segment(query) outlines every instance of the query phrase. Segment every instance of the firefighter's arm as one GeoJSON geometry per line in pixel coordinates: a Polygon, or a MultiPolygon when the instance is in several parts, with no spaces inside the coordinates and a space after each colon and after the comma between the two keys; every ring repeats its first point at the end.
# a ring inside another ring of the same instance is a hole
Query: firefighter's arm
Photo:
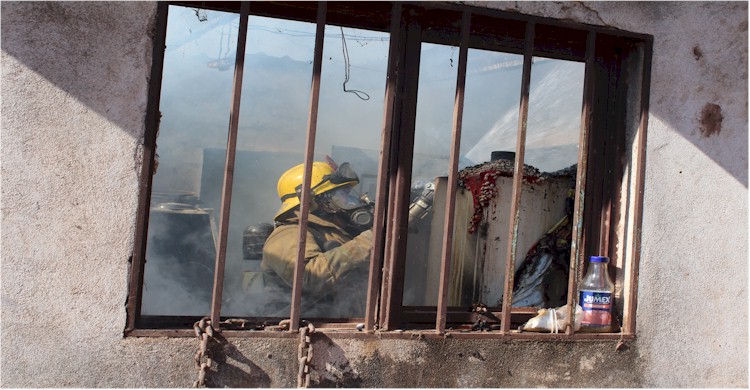
{"type": "MultiPolygon", "coordinates": [[[[320,249],[314,241],[312,243],[313,249],[308,241],[306,256],[308,260],[305,277],[315,278],[319,276],[328,279],[333,286],[348,273],[369,263],[370,256],[372,245],[372,230],[367,230],[351,240],[325,252],[319,253],[320,249]]],[[[311,286],[315,284],[311,279],[311,286]]],[[[308,235],[308,240],[312,237],[308,235]]]]}
{"type": "MultiPolygon", "coordinates": [[[[305,257],[306,264],[303,279],[303,291],[314,293],[326,292],[336,286],[337,281],[347,273],[368,262],[372,243],[372,231],[366,231],[353,239],[333,249],[326,251],[319,247],[311,233],[308,232],[306,240],[305,257]]],[[[284,229],[273,234],[269,239],[264,248],[264,267],[272,270],[284,280],[291,287],[293,283],[294,271],[297,252],[298,229],[284,229]]]]}

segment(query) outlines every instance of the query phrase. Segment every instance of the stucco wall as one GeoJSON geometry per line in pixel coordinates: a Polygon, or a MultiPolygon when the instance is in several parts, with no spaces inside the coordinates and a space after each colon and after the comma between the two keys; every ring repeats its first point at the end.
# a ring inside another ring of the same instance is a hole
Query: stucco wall
{"type": "MultiPolygon", "coordinates": [[[[325,385],[400,387],[502,387],[569,386],[748,387],[747,196],[747,3],[631,3],[483,2],[478,5],[625,29],[655,35],[638,308],[638,339],[622,352],[614,352],[614,342],[556,342],[436,340],[356,340],[324,336],[316,337],[315,378],[325,385]]],[[[156,3],[1,3],[2,52],[2,153],[1,334],[0,384],[4,387],[186,387],[196,378],[192,358],[197,344],[194,339],[123,338],[129,259],[132,252],[148,79],[151,61],[151,35],[156,3]]],[[[233,339],[225,340],[220,356],[227,356],[211,385],[294,387],[296,375],[296,339],[233,339]]]]}

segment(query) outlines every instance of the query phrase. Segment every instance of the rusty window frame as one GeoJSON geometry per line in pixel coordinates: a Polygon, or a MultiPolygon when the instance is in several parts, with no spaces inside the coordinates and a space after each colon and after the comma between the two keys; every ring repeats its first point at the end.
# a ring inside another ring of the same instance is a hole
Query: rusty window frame
{"type": "MultiPolygon", "coordinates": [[[[624,163],[618,158],[624,152],[617,139],[625,134],[624,115],[636,115],[638,119],[633,157],[636,195],[631,211],[636,231],[630,245],[622,330],[616,334],[575,334],[570,327],[563,335],[510,333],[511,317],[530,316],[528,308],[511,309],[513,268],[516,251],[515,245],[509,245],[504,299],[501,311],[494,313],[502,318],[500,331],[460,337],[579,338],[634,337],[641,221],[652,36],[492,10],[443,3],[295,2],[240,3],[230,2],[174,2],[174,4],[240,13],[240,27],[220,219],[219,240],[210,318],[219,325],[228,221],[230,207],[234,156],[248,14],[317,22],[317,31],[305,163],[304,188],[308,188],[315,137],[323,29],[327,22],[344,26],[389,31],[391,35],[378,180],[378,199],[389,199],[379,203],[375,212],[374,245],[371,259],[364,333],[354,335],[372,335],[375,330],[399,329],[419,318],[434,322],[434,335],[445,335],[447,321],[471,322],[475,316],[448,308],[445,297],[450,266],[451,233],[460,134],[467,51],[469,47],[524,54],[524,64],[511,212],[512,223],[508,233],[510,244],[514,239],[523,159],[531,57],[535,55],[585,62],[586,66],[574,219],[567,307],[571,310],[577,283],[582,276],[584,253],[605,253],[616,259],[619,254],[612,242],[619,238],[612,220],[624,212],[617,200],[622,188],[621,175],[605,175],[609,172],[622,173],[624,163]],[[448,218],[443,242],[439,302],[435,310],[411,310],[400,303],[404,281],[405,240],[396,239],[405,229],[413,143],[413,127],[417,84],[406,80],[418,74],[418,52],[421,41],[459,45],[459,71],[453,123],[453,145],[446,214],[448,218]],[[642,74],[626,76],[641,80],[637,107],[627,106],[624,61],[631,61],[642,74]],[[583,219],[583,210],[589,210],[587,218],[583,219]],[[609,131],[592,131],[601,127],[609,131]]],[[[127,307],[128,320],[125,333],[135,335],[184,335],[180,330],[144,330],[138,324],[151,187],[166,23],[167,3],[159,3],[157,13],[157,32],[154,36],[153,76],[150,84],[141,191],[127,307]]],[[[298,330],[300,286],[303,269],[301,250],[295,268],[290,332],[298,330]]],[[[300,248],[304,248],[305,230],[309,208],[308,191],[303,191],[300,225],[300,248]]],[[[340,329],[341,324],[322,324],[340,329]]]]}
{"type": "MultiPolygon", "coordinates": [[[[642,194],[644,153],[648,111],[648,92],[652,37],[643,35],[625,33],[621,34],[602,28],[578,26],[530,17],[516,16],[527,26],[535,24],[547,34],[533,44],[532,54],[555,58],[584,61],[586,65],[585,97],[582,112],[581,151],[579,158],[574,228],[575,244],[572,249],[568,304],[570,310],[578,281],[582,278],[584,254],[605,253],[615,260],[619,255],[610,244],[611,239],[618,236],[611,225],[615,215],[620,215],[615,201],[623,183],[603,178],[604,172],[622,172],[624,163],[618,160],[623,152],[615,137],[625,135],[624,118],[626,109],[624,75],[621,62],[624,57],[638,57],[640,74],[627,76],[640,79],[640,101],[629,108],[641,118],[636,132],[638,145],[633,160],[637,172],[635,179],[638,194],[642,194]],[[596,150],[607,147],[607,159],[600,154],[595,161],[605,163],[586,166],[590,159],[587,149],[596,150]],[[554,50],[555,42],[577,34],[580,41],[568,42],[564,50],[554,50]],[[590,218],[583,219],[583,208],[596,211],[590,218]],[[590,131],[600,136],[595,143],[588,144],[590,131]],[[597,181],[586,180],[586,176],[596,174],[597,181]],[[562,37],[551,32],[568,32],[562,37]],[[594,132],[592,128],[613,129],[594,132]],[[603,48],[606,53],[600,56],[596,53],[603,48]],[[585,197],[586,192],[595,196],[585,197]],[[595,187],[603,183],[601,190],[595,187]],[[606,132],[607,139],[600,137],[606,132]]],[[[390,265],[386,270],[394,280],[390,286],[384,285],[384,297],[381,308],[382,327],[386,329],[401,329],[405,325],[434,322],[436,334],[441,334],[445,331],[446,311],[458,322],[470,323],[477,318],[462,308],[447,308],[442,302],[436,309],[402,306],[399,301],[403,288],[403,247],[398,258],[385,260],[390,265]]],[[[635,337],[635,306],[636,302],[639,237],[636,232],[631,248],[623,316],[623,328],[616,334],[574,334],[570,328],[564,335],[509,333],[510,315],[527,318],[536,311],[523,308],[507,310],[510,305],[513,273],[506,269],[506,291],[503,311],[492,313],[504,317],[502,330],[493,334],[477,335],[466,337],[571,338],[609,338],[635,337]]],[[[483,42],[470,38],[471,47],[519,52],[517,39],[489,39],[483,42]]],[[[445,24],[424,41],[456,45],[455,16],[451,22],[445,24]]],[[[638,230],[642,213],[642,198],[638,195],[633,210],[638,230]]],[[[516,151],[516,178],[523,150],[520,144],[516,151]]],[[[528,65],[530,38],[526,36],[524,54],[528,65]]],[[[450,263],[443,257],[441,274],[445,275],[449,269],[450,263]]],[[[508,257],[513,258],[515,249],[511,245],[508,257]]],[[[523,132],[524,124],[519,120],[519,132],[523,132]]],[[[402,170],[411,171],[407,162],[402,170]]],[[[411,148],[410,140],[401,143],[411,148]]],[[[513,241],[513,232],[511,228],[509,243],[513,241]]],[[[445,278],[441,277],[441,289],[445,284],[445,278]]],[[[514,193],[514,206],[519,201],[514,193]]],[[[522,96],[521,111],[525,110],[522,96]]],[[[426,26],[431,24],[432,20],[425,21],[426,26]]],[[[446,238],[443,245],[450,245],[446,238]]],[[[448,208],[447,216],[453,215],[448,208]]]]}

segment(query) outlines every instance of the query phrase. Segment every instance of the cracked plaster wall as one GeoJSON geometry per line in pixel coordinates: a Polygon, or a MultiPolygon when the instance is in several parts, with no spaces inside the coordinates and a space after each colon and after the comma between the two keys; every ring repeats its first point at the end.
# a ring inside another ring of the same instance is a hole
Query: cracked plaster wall
{"type": "MultiPolygon", "coordinates": [[[[469,2],[469,4],[611,27],[655,35],[638,308],[638,340],[623,352],[614,352],[614,342],[561,342],[433,340],[357,340],[317,336],[314,381],[326,386],[411,387],[525,387],[548,386],[747,387],[747,3],[523,2],[469,2]]],[[[28,3],[2,2],[2,139],[2,198],[0,386],[7,387],[186,387],[196,378],[192,358],[197,344],[193,339],[123,338],[129,259],[132,251],[143,133],[155,3],[28,3]]],[[[209,383],[219,386],[266,387],[294,387],[296,368],[296,339],[229,339],[221,344],[219,371],[209,383]]]]}

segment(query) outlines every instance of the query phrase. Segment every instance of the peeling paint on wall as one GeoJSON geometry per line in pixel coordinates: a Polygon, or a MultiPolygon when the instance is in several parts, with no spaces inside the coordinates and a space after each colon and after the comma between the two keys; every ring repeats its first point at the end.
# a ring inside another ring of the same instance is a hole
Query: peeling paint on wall
{"type": "Polygon", "coordinates": [[[721,106],[711,103],[706,103],[706,104],[701,112],[700,123],[700,130],[703,137],[709,137],[713,135],[718,135],[721,131],[722,122],[724,118],[722,114],[721,106]]]}

